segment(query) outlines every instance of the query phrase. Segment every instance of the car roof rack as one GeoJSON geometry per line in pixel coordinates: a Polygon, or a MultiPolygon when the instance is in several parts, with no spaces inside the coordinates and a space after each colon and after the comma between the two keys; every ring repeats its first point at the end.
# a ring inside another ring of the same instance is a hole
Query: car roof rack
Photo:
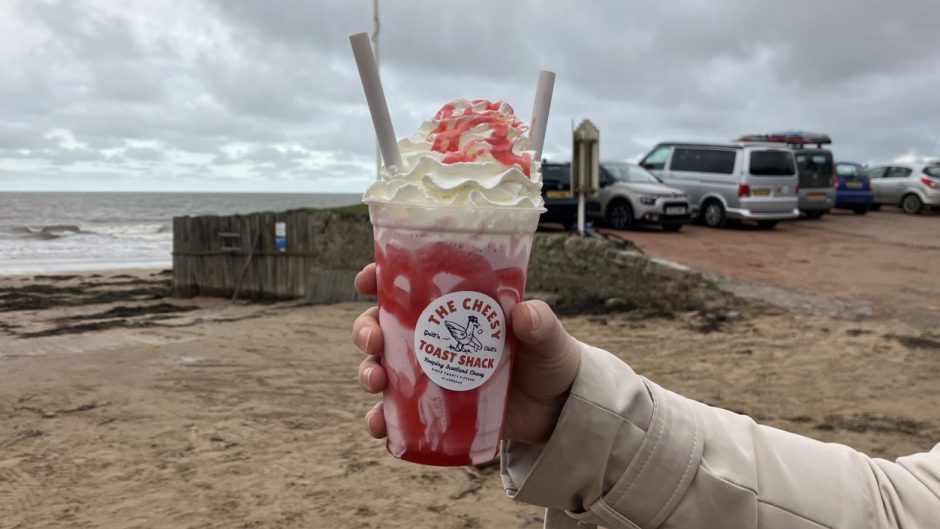
{"type": "Polygon", "coordinates": [[[830,145],[832,141],[828,134],[816,133],[801,131],[787,131],[764,134],[755,134],[743,135],[734,141],[749,142],[759,142],[782,143],[795,147],[802,147],[815,144],[819,149],[824,145],[830,145]]]}

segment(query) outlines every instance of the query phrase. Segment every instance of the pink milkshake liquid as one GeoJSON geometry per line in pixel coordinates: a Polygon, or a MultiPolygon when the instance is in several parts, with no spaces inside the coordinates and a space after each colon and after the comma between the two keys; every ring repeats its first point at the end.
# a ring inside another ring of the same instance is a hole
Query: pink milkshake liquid
{"type": "Polygon", "coordinates": [[[444,207],[369,203],[374,232],[380,317],[385,340],[383,362],[389,381],[384,397],[384,411],[388,434],[387,448],[395,457],[422,464],[446,466],[481,464],[494,458],[498,450],[515,346],[509,319],[512,309],[523,297],[528,259],[540,209],[478,209],[468,212],[444,207]],[[454,219],[468,214],[477,221],[475,229],[459,228],[468,224],[454,219]],[[423,219],[413,224],[406,219],[423,219]]]}

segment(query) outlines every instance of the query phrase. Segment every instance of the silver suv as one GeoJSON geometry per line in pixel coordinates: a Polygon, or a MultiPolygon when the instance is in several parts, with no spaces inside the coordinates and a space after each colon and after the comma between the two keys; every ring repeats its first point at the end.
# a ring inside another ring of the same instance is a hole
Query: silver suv
{"type": "Polygon", "coordinates": [[[872,208],[876,210],[882,205],[896,205],[901,207],[906,214],[919,214],[926,208],[940,208],[940,165],[931,163],[894,163],[889,165],[874,166],[866,170],[871,182],[871,186],[874,197],[872,208]]]}
{"type": "Polygon", "coordinates": [[[686,193],[681,190],[665,186],[655,175],[637,165],[623,162],[603,162],[601,166],[599,197],[586,203],[586,211],[589,216],[606,220],[609,225],[617,229],[628,229],[637,224],[645,223],[660,224],[665,231],[677,231],[690,221],[690,210],[686,193]]]}
{"type": "Polygon", "coordinates": [[[728,143],[669,143],[658,144],[639,164],[654,173],[667,185],[683,190],[688,194],[691,208],[711,227],[725,226],[730,221],[751,221],[766,229],[773,228],[779,220],[799,218],[798,201],[798,175],[793,153],[789,148],[769,146],[765,143],[732,142],[728,143]]]}

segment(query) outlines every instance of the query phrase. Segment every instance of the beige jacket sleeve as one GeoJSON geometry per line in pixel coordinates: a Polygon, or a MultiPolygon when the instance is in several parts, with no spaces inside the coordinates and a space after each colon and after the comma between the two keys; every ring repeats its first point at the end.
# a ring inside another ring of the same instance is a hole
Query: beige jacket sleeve
{"type": "Polygon", "coordinates": [[[639,377],[623,361],[600,349],[584,346],[579,373],[552,436],[544,448],[509,441],[502,452],[502,477],[508,495],[516,500],[547,507],[545,528],[582,528],[595,525],[611,528],[744,529],[851,529],[880,528],[917,529],[940,528],[940,444],[929,452],[900,458],[895,462],[870,458],[845,446],[824,443],[754,423],[750,418],[683,398],[639,377]]]}

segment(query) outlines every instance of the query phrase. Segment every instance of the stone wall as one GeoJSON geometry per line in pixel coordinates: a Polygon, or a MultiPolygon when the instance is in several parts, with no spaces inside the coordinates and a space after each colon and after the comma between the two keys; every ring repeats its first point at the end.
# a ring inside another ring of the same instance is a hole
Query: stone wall
{"type": "Polygon", "coordinates": [[[698,310],[727,304],[729,297],[718,290],[714,283],[684,267],[647,257],[635,249],[622,249],[610,241],[557,234],[537,233],[534,241],[527,284],[528,295],[532,297],[547,297],[560,313],[603,312],[618,310],[639,310],[655,313],[666,313],[681,310],[698,310]]]}
{"type": "MultiPolygon", "coordinates": [[[[718,290],[714,283],[683,267],[649,258],[636,250],[618,248],[614,243],[597,239],[573,237],[563,234],[537,233],[533,244],[527,284],[527,296],[545,299],[561,313],[602,312],[618,310],[639,310],[653,312],[670,312],[678,310],[699,310],[725,304],[730,297],[718,290]]],[[[316,213],[318,219],[309,221],[321,232],[316,238],[323,257],[313,274],[323,271],[321,281],[312,283],[314,287],[331,292],[326,298],[308,293],[308,301],[335,301],[354,296],[351,289],[345,297],[340,291],[344,286],[335,284],[339,277],[354,277],[348,273],[357,270],[372,260],[371,227],[365,217],[324,211],[316,213]],[[348,275],[337,272],[346,270],[348,275]]]]}

